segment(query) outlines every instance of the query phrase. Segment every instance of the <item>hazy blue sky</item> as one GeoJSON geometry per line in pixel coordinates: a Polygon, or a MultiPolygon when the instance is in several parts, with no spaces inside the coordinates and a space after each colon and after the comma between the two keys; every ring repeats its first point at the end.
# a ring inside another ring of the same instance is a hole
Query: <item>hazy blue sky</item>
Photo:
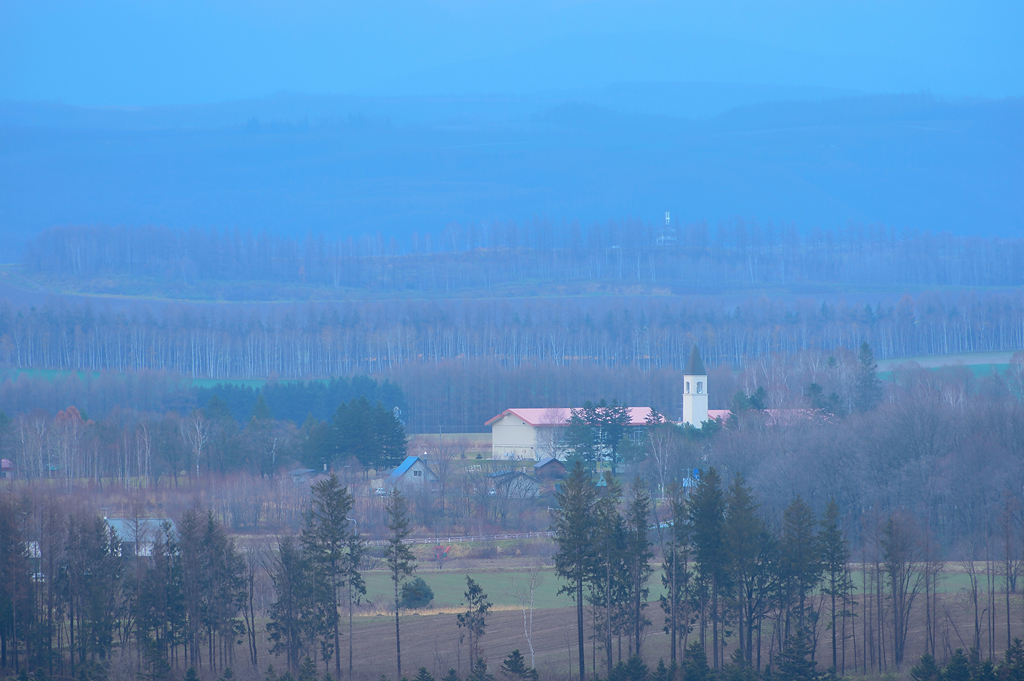
{"type": "Polygon", "coordinates": [[[518,93],[602,85],[627,81],[702,81],[830,87],[868,92],[931,92],[942,95],[1024,96],[1024,2],[914,0],[641,1],[624,2],[549,0],[280,1],[230,0],[19,2],[0,0],[0,99],[62,101],[69,104],[102,105],[187,104],[263,96],[282,91],[328,94],[518,93]]]}

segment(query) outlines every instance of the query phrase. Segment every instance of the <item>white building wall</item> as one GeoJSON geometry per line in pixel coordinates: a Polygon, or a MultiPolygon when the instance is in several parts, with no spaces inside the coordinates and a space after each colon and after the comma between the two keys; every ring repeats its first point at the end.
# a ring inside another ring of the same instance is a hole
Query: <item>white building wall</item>
{"type": "Polygon", "coordinates": [[[508,414],[492,424],[492,459],[524,459],[537,460],[537,432],[535,428],[514,414],[508,414]]]}

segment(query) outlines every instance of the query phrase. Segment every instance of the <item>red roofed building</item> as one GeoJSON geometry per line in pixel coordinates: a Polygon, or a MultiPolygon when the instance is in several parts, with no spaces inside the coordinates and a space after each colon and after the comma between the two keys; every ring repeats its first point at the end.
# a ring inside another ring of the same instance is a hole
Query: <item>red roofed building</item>
{"type": "MultiPolygon", "coordinates": [[[[538,460],[549,457],[558,457],[558,444],[571,417],[571,408],[515,408],[506,410],[486,422],[492,429],[492,459],[538,460]]],[[[631,407],[630,412],[630,426],[645,426],[651,411],[650,407],[631,407]]]]}

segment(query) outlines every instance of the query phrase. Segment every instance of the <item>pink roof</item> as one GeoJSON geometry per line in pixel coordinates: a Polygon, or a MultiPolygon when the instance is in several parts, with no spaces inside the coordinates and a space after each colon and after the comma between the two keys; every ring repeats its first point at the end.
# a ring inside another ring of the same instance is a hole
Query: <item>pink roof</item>
{"type": "Polygon", "coordinates": [[[726,409],[724,410],[714,410],[708,409],[708,416],[709,420],[727,420],[731,413],[731,410],[726,409]]]}
{"type": "MultiPolygon", "coordinates": [[[[514,408],[507,410],[487,421],[484,425],[490,425],[507,415],[511,414],[517,416],[531,426],[561,426],[566,425],[571,417],[571,408],[514,408]]],[[[652,411],[649,407],[630,407],[629,411],[631,417],[630,424],[635,426],[646,425],[646,420],[652,411]]]]}

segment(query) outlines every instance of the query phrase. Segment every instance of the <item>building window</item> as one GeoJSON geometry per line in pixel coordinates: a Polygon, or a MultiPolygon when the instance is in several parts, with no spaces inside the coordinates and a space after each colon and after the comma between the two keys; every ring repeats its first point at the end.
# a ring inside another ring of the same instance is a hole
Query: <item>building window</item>
{"type": "Polygon", "coordinates": [[[697,385],[697,394],[701,394],[702,392],[703,387],[703,383],[701,382],[697,382],[696,387],[697,385]]]}
{"type": "Polygon", "coordinates": [[[687,381],[685,383],[685,393],[688,394],[689,394],[690,390],[690,383],[691,382],[687,381]]]}
{"type": "Polygon", "coordinates": [[[413,471],[414,478],[415,477],[421,477],[422,475],[422,471],[416,470],[417,471],[413,471]]]}

